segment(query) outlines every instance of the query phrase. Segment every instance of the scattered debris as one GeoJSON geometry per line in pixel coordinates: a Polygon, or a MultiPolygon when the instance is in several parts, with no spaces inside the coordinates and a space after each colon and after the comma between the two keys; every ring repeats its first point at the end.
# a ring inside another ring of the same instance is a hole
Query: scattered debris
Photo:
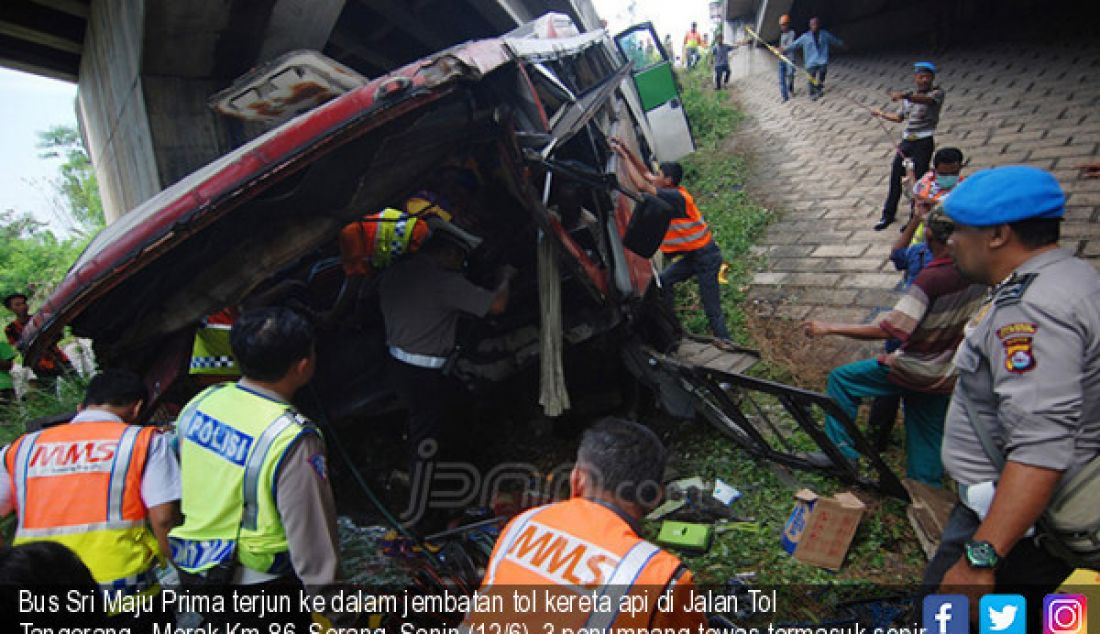
{"type": "Polygon", "coordinates": [[[712,494],[714,498],[726,505],[730,505],[742,496],[742,493],[734,487],[726,483],[720,479],[716,479],[712,494]]]}
{"type": "Polygon", "coordinates": [[[926,556],[930,561],[936,551],[951,511],[958,500],[957,495],[951,491],[940,488],[934,488],[922,483],[909,479],[905,479],[901,482],[909,494],[912,502],[907,509],[907,516],[926,556]]]}
{"type": "Polygon", "coordinates": [[[851,493],[843,492],[824,499],[806,488],[795,493],[796,504],[784,528],[780,542],[786,551],[802,562],[833,570],[839,570],[842,565],[866,507],[864,503],[851,493]]]}
{"type": "Polygon", "coordinates": [[[710,549],[714,535],[714,527],[709,524],[694,523],[673,521],[663,521],[657,539],[657,543],[693,553],[703,553],[710,549]]]}
{"type": "Polygon", "coordinates": [[[411,583],[412,578],[408,569],[400,559],[389,555],[385,552],[386,535],[392,531],[382,526],[358,526],[347,516],[339,516],[337,524],[339,536],[343,570],[349,584],[403,587],[411,583]]]}

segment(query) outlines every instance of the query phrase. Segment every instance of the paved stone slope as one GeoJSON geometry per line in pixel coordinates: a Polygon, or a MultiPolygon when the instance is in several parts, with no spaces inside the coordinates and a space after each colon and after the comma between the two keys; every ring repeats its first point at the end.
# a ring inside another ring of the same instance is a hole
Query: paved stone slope
{"type": "MultiPolygon", "coordinates": [[[[887,259],[890,245],[898,235],[897,224],[880,233],[872,230],[885,198],[890,161],[902,125],[882,122],[882,126],[852,99],[867,106],[892,107],[886,91],[911,88],[911,63],[926,54],[837,54],[829,67],[824,99],[810,103],[803,78],[798,79],[795,96],[789,103],[780,103],[774,63],[766,52],[740,49],[734,57],[735,75],[733,98],[750,116],[730,142],[751,156],[754,176],[748,185],[753,194],[781,216],[755,250],[764,257],[750,294],[759,315],[766,318],[862,320],[893,304],[899,276],[887,259]]],[[[1100,47],[1075,48],[1021,45],[958,50],[932,59],[942,69],[936,82],[948,92],[937,137],[937,147],[958,146],[971,161],[964,173],[997,165],[1026,164],[1052,170],[1069,196],[1062,243],[1100,267],[1100,179],[1081,180],[1074,165],[1100,159],[1100,47]]],[[[898,216],[907,214],[904,198],[898,216]]]]}

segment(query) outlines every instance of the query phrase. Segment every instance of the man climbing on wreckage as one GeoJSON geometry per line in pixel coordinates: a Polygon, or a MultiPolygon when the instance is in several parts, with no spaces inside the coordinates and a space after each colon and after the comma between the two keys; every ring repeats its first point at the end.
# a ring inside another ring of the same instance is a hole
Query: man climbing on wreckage
{"type": "Polygon", "coordinates": [[[722,263],[722,253],[712,237],[710,229],[690,194],[681,184],[683,169],[678,162],[661,163],[657,174],[650,172],[642,161],[617,138],[610,138],[611,147],[623,160],[627,183],[642,192],[656,195],[672,207],[672,219],[660,247],[661,252],[674,260],[660,274],[659,279],[667,303],[672,309],[674,297],[674,286],[694,275],[698,281],[703,307],[711,329],[721,348],[733,345],[722,311],[718,276],[722,263]]]}

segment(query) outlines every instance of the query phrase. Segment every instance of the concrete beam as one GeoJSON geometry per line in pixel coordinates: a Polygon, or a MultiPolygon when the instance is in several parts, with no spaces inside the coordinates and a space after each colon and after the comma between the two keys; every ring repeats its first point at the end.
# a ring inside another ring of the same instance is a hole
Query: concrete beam
{"type": "Polygon", "coordinates": [[[347,53],[358,57],[384,72],[398,67],[396,60],[383,54],[372,48],[368,48],[356,38],[350,36],[346,31],[335,30],[328,43],[347,53]]]}
{"type": "Polygon", "coordinates": [[[409,37],[422,43],[428,49],[433,51],[445,48],[452,44],[451,40],[436,32],[409,11],[405,5],[394,0],[357,0],[362,4],[385,18],[409,37]]]}
{"type": "Polygon", "coordinates": [[[8,21],[0,20],[0,34],[9,36],[13,38],[41,45],[50,48],[79,55],[83,50],[82,39],[76,40],[50,32],[28,27],[8,21]]]}
{"type": "Polygon", "coordinates": [[[39,5],[83,19],[87,19],[90,12],[90,8],[88,0],[29,0],[32,2],[39,5]]]}
{"type": "Polygon", "coordinates": [[[315,0],[280,0],[274,7],[262,47],[257,61],[261,63],[293,50],[305,48],[322,51],[328,40],[345,5],[345,0],[330,0],[323,2],[315,0]]]}
{"type": "Polygon", "coordinates": [[[38,75],[71,82],[76,82],[81,59],[79,55],[51,48],[22,39],[0,34],[0,66],[6,67],[38,75]]]}

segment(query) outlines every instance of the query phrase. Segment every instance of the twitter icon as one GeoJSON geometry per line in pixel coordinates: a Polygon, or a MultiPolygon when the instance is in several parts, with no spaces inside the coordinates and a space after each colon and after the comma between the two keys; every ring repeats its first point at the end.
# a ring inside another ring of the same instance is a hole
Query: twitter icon
{"type": "Polygon", "coordinates": [[[994,633],[1001,634],[1026,634],[1026,601],[1023,596],[1012,594],[994,594],[983,596],[980,601],[980,634],[994,633]]]}

